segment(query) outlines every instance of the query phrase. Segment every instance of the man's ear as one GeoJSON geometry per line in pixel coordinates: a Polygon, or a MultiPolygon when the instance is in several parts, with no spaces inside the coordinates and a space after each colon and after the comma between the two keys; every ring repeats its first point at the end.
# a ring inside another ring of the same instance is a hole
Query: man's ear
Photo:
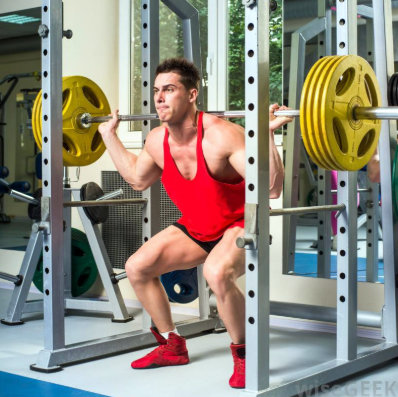
{"type": "Polygon", "coordinates": [[[189,95],[189,99],[191,103],[197,102],[196,101],[198,94],[198,90],[195,88],[191,88],[193,89],[190,89],[189,95]]]}

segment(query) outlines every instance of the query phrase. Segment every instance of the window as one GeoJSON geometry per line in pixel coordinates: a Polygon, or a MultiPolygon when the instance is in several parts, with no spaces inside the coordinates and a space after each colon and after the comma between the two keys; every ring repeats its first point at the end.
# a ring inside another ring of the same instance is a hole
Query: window
{"type": "MultiPolygon", "coordinates": [[[[120,93],[119,98],[120,108],[129,114],[142,114],[141,101],[141,19],[141,0],[121,0],[120,5],[120,49],[120,93]],[[128,58],[124,53],[124,48],[128,48],[128,58]],[[132,17],[126,18],[126,14],[132,17]]],[[[159,5],[159,60],[184,55],[183,38],[183,28],[180,18],[160,0],[159,5]]],[[[200,44],[202,65],[204,103],[207,104],[207,84],[206,69],[207,47],[207,0],[190,0],[189,3],[198,10],[201,42],[200,44]]],[[[141,130],[142,122],[125,123],[125,128],[119,130],[119,136],[126,147],[133,148],[141,147],[141,130]]]]}

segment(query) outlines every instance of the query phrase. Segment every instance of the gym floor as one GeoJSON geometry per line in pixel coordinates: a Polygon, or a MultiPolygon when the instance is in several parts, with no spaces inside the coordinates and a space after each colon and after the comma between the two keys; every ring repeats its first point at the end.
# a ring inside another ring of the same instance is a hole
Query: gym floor
{"type": "MultiPolygon", "coordinates": [[[[152,348],[143,349],[65,367],[59,372],[47,374],[30,371],[29,366],[35,362],[38,353],[43,347],[43,320],[41,314],[25,314],[23,325],[12,327],[0,324],[0,397],[16,397],[29,395],[33,397],[91,397],[100,396],[123,397],[142,397],[158,395],[164,397],[197,396],[219,397],[237,396],[241,393],[228,387],[228,379],[232,371],[232,361],[229,349],[230,340],[227,334],[205,334],[190,338],[187,342],[191,363],[185,366],[136,371],[130,368],[130,362],[149,352],[152,348]]],[[[335,341],[334,326],[329,324],[318,326],[305,321],[272,317],[270,368],[272,385],[298,378],[301,371],[335,358],[335,341]]],[[[394,360],[370,370],[320,390],[300,394],[301,390],[297,390],[298,395],[353,396],[398,396],[398,361],[394,360]]],[[[107,316],[71,314],[65,318],[66,340],[67,344],[138,330],[141,325],[139,309],[129,308],[136,320],[125,324],[113,324],[107,316]]],[[[3,234],[4,228],[0,228],[0,247],[22,247],[26,232],[28,237],[30,229],[14,223],[16,240],[12,238],[12,233],[3,234]]],[[[361,351],[380,342],[380,332],[376,330],[362,330],[357,350],[361,351]]],[[[12,291],[12,284],[0,280],[0,318],[4,318],[12,291]]],[[[175,322],[192,317],[186,315],[174,313],[175,322]]],[[[37,298],[37,294],[31,294],[30,299],[37,298]]]]}

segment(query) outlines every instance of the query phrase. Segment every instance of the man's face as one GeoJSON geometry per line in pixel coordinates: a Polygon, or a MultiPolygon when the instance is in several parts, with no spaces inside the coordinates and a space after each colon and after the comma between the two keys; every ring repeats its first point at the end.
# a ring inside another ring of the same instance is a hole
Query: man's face
{"type": "Polygon", "coordinates": [[[180,75],[173,72],[161,73],[157,75],[154,85],[154,102],[160,121],[165,122],[178,121],[195,102],[197,93],[195,89],[187,90],[184,85],[180,81],[180,75]]]}

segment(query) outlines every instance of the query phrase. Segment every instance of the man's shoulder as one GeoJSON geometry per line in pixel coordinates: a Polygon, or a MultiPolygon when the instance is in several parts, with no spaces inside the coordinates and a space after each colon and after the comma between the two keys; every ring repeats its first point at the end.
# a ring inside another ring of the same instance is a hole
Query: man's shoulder
{"type": "Polygon", "coordinates": [[[211,114],[205,113],[203,120],[203,126],[205,133],[209,139],[230,139],[234,137],[239,137],[244,135],[244,129],[239,125],[218,117],[211,114]]]}
{"type": "Polygon", "coordinates": [[[153,128],[148,134],[146,139],[147,143],[149,140],[154,142],[161,141],[163,140],[165,132],[165,130],[164,126],[160,126],[153,128]]]}
{"type": "Polygon", "coordinates": [[[145,144],[144,145],[146,150],[151,153],[158,152],[162,148],[165,132],[165,128],[161,126],[160,126],[153,128],[148,134],[145,140],[145,144]]]}

